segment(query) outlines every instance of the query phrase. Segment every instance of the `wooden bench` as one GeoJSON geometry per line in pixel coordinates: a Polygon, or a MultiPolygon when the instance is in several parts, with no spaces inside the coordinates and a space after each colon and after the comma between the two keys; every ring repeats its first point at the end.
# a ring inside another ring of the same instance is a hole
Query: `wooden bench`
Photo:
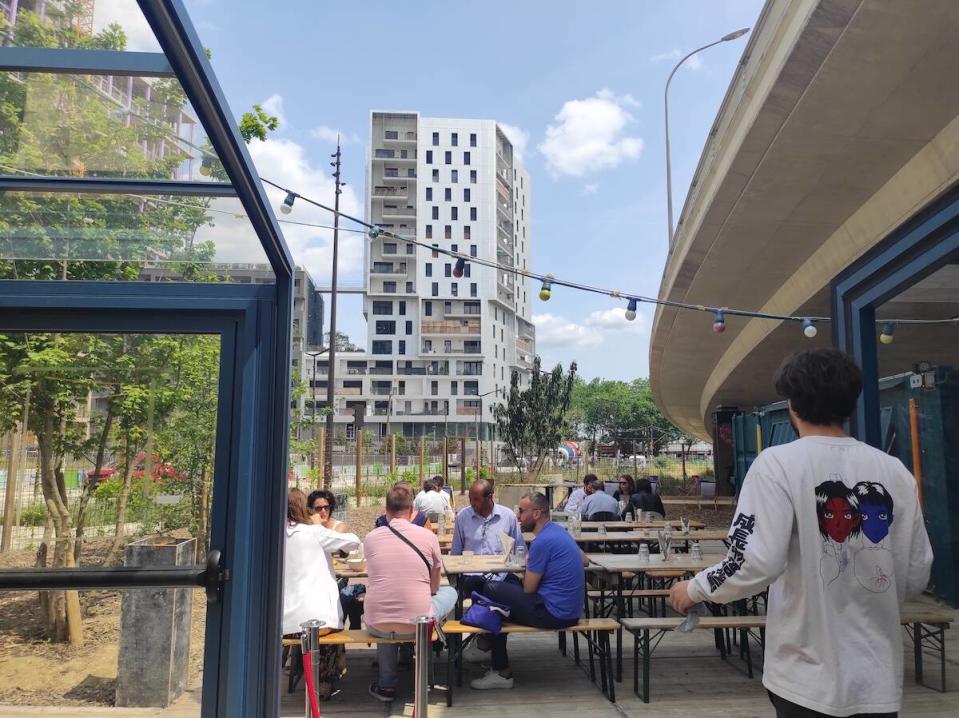
{"type": "MultiPolygon", "coordinates": [[[[665,602],[669,595],[670,591],[666,589],[630,589],[622,591],[622,597],[627,603],[629,615],[632,616],[632,601],[637,599],[642,607],[643,599],[649,599],[649,606],[646,612],[651,616],[655,616],[657,599],[660,605],[662,616],[666,613],[665,602]]],[[[587,598],[592,604],[594,616],[598,612],[605,616],[609,616],[609,611],[605,610],[604,603],[609,600],[609,609],[615,608],[616,594],[615,590],[592,589],[587,591],[587,598]]]]}
{"type": "MultiPolygon", "coordinates": [[[[916,683],[930,688],[923,681],[923,648],[931,649],[940,657],[940,691],[945,692],[946,682],[945,631],[949,627],[954,616],[953,612],[932,607],[914,607],[906,606],[900,617],[900,624],[912,633],[916,683]]],[[[650,664],[651,654],[665,634],[676,629],[684,619],[680,616],[670,617],[626,618],[620,620],[621,625],[634,636],[634,691],[644,702],[649,703],[650,664]],[[639,660],[642,656],[643,683],[642,694],[639,690],[639,660]]],[[[745,656],[749,678],[753,677],[751,653],[749,643],[751,630],[760,629],[763,638],[766,625],[766,616],[746,615],[727,616],[701,616],[694,630],[738,630],[740,634],[740,652],[745,656]]],[[[724,659],[727,654],[725,642],[720,640],[717,644],[724,659]]]]}
{"type": "MultiPolygon", "coordinates": [[[[685,619],[681,616],[669,617],[627,618],[621,619],[620,624],[634,636],[633,667],[633,677],[634,691],[645,703],[649,703],[650,664],[652,653],[666,633],[675,630],[685,619]],[[642,694],[639,689],[639,675],[640,657],[642,657],[643,685],[642,694]]],[[[740,650],[745,653],[749,678],[753,677],[751,654],[749,644],[749,630],[756,628],[765,629],[766,616],[743,615],[745,616],[701,616],[695,629],[723,630],[732,629],[740,631],[740,650]]],[[[725,641],[717,641],[722,657],[726,656],[725,641]]]]}
{"type": "MultiPolygon", "coordinates": [[[[571,633],[574,638],[574,662],[580,664],[577,636],[582,635],[586,641],[589,653],[589,677],[595,684],[596,676],[594,654],[598,657],[600,666],[600,690],[611,702],[615,702],[615,693],[610,635],[614,631],[618,631],[620,627],[616,620],[605,618],[582,618],[578,624],[561,629],[548,629],[538,628],[506,622],[502,627],[502,634],[571,633]]],[[[456,644],[451,640],[448,645],[447,681],[451,684],[450,675],[455,663],[457,671],[456,686],[462,686],[462,652],[477,635],[488,634],[485,630],[464,624],[456,620],[449,620],[443,626],[443,631],[447,636],[457,638],[456,644]]],[[[447,692],[447,705],[452,707],[452,685],[447,692]]]]}

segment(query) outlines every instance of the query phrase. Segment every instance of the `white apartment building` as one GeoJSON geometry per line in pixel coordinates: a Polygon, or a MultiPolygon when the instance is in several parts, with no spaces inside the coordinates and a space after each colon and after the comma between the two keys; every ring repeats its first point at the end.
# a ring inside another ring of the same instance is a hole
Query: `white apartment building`
{"type": "MultiPolygon", "coordinates": [[[[336,421],[349,422],[357,405],[364,405],[366,429],[376,425],[381,436],[389,429],[405,436],[477,436],[493,439],[493,404],[503,402],[514,371],[526,386],[535,349],[535,332],[530,317],[531,290],[528,281],[517,279],[511,272],[467,262],[462,277],[454,277],[454,258],[383,235],[369,242],[364,309],[368,324],[367,357],[349,356],[349,367],[338,361],[338,394],[341,386],[352,394],[337,403],[336,421]]],[[[371,112],[367,177],[367,220],[387,230],[444,249],[509,266],[528,268],[530,259],[530,181],[506,136],[493,120],[421,118],[417,112],[371,112]]]]}

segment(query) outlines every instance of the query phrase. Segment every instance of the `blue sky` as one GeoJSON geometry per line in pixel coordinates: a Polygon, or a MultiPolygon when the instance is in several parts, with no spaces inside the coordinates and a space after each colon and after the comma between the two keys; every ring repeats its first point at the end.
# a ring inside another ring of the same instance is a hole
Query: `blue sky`
{"type": "MultiPolygon", "coordinates": [[[[365,139],[370,108],[416,110],[427,116],[492,118],[514,127],[514,141],[526,138],[523,158],[532,178],[532,269],[584,283],[655,296],[661,277],[667,241],[662,96],[665,79],[679,55],[736,29],[753,25],[763,4],[760,0],[674,0],[670,2],[525,2],[490,0],[479,3],[369,1],[342,3],[291,0],[267,5],[249,0],[185,0],[203,43],[213,51],[213,67],[237,116],[254,103],[263,103],[283,120],[281,129],[266,145],[250,148],[261,173],[304,194],[330,199],[329,160],[331,130],[344,136],[344,208],[361,213],[365,139]]],[[[622,304],[605,297],[558,289],[548,303],[534,300],[539,352],[546,363],[577,361],[583,376],[628,379],[647,375],[651,308],[643,308],[633,324],[621,319],[622,304]]],[[[676,75],[670,93],[674,199],[677,218],[705,139],[746,42],[745,38],[706,50],[676,75]]],[[[287,226],[286,235],[296,258],[321,280],[330,269],[328,232],[287,226]]],[[[358,297],[340,299],[338,325],[362,344],[366,331],[358,297]]],[[[341,246],[344,281],[356,283],[361,276],[361,235],[348,235],[341,246]]],[[[327,223],[330,217],[298,209],[292,218],[327,223]]]]}

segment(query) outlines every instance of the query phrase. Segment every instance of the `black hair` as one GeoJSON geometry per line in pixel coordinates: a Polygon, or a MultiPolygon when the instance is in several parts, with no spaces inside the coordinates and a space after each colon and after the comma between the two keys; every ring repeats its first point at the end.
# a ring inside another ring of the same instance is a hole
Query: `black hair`
{"type": "Polygon", "coordinates": [[[583,478],[583,482],[584,486],[587,485],[593,481],[597,479],[597,475],[589,473],[591,474],[586,474],[583,478]]]}
{"type": "Polygon", "coordinates": [[[786,359],[778,370],[775,379],[775,389],[778,394],[789,401],[794,413],[804,421],[818,426],[841,425],[852,413],[862,389],[862,372],[850,356],[835,349],[814,349],[796,354],[786,359]]]}
{"type": "Polygon", "coordinates": [[[328,502],[330,507],[329,511],[331,516],[336,508],[336,500],[334,495],[331,491],[323,489],[315,490],[310,493],[308,497],[307,504],[310,510],[312,509],[314,501],[318,498],[325,498],[328,502]]]}
{"type": "MultiPolygon", "coordinates": [[[[823,527],[825,508],[826,503],[831,499],[839,498],[848,502],[854,511],[859,511],[859,501],[854,491],[846,486],[842,481],[834,480],[828,480],[821,483],[815,488],[816,508],[817,517],[819,521],[819,529],[822,536],[826,538],[827,534],[823,527]]],[[[861,529],[857,527],[850,532],[855,535],[859,535],[861,529]]]]}
{"type": "Polygon", "coordinates": [[[636,481],[636,493],[641,494],[652,494],[652,486],[650,481],[645,478],[641,478],[636,481]]]}
{"type": "Polygon", "coordinates": [[[627,498],[636,492],[636,483],[630,474],[624,474],[619,477],[618,481],[625,481],[628,486],[628,493],[627,498]]]}
{"type": "Polygon", "coordinates": [[[445,482],[443,475],[435,475],[431,478],[434,484],[441,488],[444,486],[445,482]]]}

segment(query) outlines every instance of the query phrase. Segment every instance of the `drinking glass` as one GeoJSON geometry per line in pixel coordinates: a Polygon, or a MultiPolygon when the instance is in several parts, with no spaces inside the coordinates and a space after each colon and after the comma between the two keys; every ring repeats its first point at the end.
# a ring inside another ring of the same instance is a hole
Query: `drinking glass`
{"type": "Polygon", "coordinates": [[[645,543],[640,543],[638,551],[638,555],[640,563],[648,563],[650,554],[649,551],[649,546],[645,543]]]}
{"type": "Polygon", "coordinates": [[[691,546],[690,555],[692,559],[698,561],[703,559],[703,556],[701,546],[698,541],[694,541],[691,546]]]}

